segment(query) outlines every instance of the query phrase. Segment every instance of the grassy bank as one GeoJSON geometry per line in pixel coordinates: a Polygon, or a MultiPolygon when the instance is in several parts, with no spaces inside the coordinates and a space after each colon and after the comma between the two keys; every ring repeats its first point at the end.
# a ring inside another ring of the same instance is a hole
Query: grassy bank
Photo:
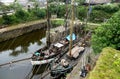
{"type": "Polygon", "coordinates": [[[106,47],[108,48],[104,48],[97,62],[95,67],[94,68],[92,72],[90,72],[90,74],[88,78],[89,79],[120,79],[120,51],[118,51],[112,48],[106,47]]]}

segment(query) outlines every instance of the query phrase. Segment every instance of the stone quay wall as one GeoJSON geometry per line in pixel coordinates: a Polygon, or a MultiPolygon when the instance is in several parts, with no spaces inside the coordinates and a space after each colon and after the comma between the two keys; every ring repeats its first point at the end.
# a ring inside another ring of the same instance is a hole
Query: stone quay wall
{"type": "Polygon", "coordinates": [[[13,38],[17,37],[26,33],[28,33],[34,30],[41,29],[46,27],[46,21],[42,21],[44,22],[34,23],[36,24],[32,24],[26,25],[28,24],[22,24],[22,26],[16,26],[15,28],[11,27],[7,27],[2,29],[0,29],[0,42],[8,40],[12,38],[13,38]]]}

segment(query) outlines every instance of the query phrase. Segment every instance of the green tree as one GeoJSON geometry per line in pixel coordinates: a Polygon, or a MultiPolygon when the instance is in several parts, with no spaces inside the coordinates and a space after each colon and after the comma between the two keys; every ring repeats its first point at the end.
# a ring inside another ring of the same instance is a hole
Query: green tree
{"type": "Polygon", "coordinates": [[[99,23],[104,22],[105,19],[108,19],[112,16],[110,14],[105,12],[101,10],[102,11],[98,10],[96,10],[92,11],[92,13],[90,15],[90,21],[96,23],[97,22],[101,22],[99,23]]]}
{"type": "Polygon", "coordinates": [[[17,10],[15,14],[15,15],[19,20],[21,22],[27,21],[29,17],[29,13],[21,9],[19,10],[17,10]]]}
{"type": "Polygon", "coordinates": [[[2,16],[3,20],[3,24],[8,25],[12,24],[16,24],[18,22],[17,18],[13,15],[7,15],[5,14],[2,16]]]}
{"type": "Polygon", "coordinates": [[[102,25],[100,26],[102,27],[98,27],[95,31],[95,32],[92,36],[92,46],[95,52],[95,53],[99,53],[102,49],[103,48],[109,46],[114,48],[120,50],[120,16],[119,18],[120,14],[120,10],[119,12],[115,13],[108,22],[102,25]]]}
{"type": "Polygon", "coordinates": [[[105,4],[103,5],[97,5],[92,8],[95,10],[101,10],[107,13],[111,14],[116,12],[119,11],[119,5],[117,4],[111,4],[107,5],[105,4]]]}
{"type": "Polygon", "coordinates": [[[49,8],[50,14],[57,14],[57,17],[60,18],[64,17],[65,13],[65,5],[57,5],[51,4],[49,8]]]}
{"type": "Polygon", "coordinates": [[[80,20],[84,20],[85,19],[87,14],[87,10],[88,8],[84,6],[81,6],[77,7],[78,14],[77,12],[78,15],[78,17],[80,20]]]}
{"type": "Polygon", "coordinates": [[[58,7],[57,14],[58,18],[64,17],[65,13],[65,5],[58,5],[60,6],[56,6],[58,7]]]}
{"type": "Polygon", "coordinates": [[[31,9],[30,14],[32,18],[37,19],[41,19],[45,18],[46,14],[46,13],[45,9],[36,9],[38,10],[34,9],[31,9]]]}
{"type": "Polygon", "coordinates": [[[46,14],[46,13],[45,9],[38,9],[38,11],[37,9],[35,13],[39,20],[40,19],[45,18],[46,14]]]}

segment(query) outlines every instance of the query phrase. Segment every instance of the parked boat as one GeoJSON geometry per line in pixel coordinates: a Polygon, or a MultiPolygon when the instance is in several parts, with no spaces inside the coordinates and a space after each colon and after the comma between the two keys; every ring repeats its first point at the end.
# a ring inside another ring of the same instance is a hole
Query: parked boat
{"type": "MultiPolygon", "coordinates": [[[[50,44],[52,45],[48,48],[47,46],[40,49],[35,52],[34,53],[32,56],[31,64],[33,65],[37,65],[49,63],[55,59],[57,56],[59,60],[59,56],[60,57],[68,51],[69,47],[69,38],[70,40],[69,34],[65,39],[61,40],[61,41],[54,44],[50,44]]],[[[76,37],[74,33],[72,37],[73,38],[72,42],[73,40],[75,44],[75,41],[78,41],[74,39],[76,39],[76,37]]]]}
{"type": "MultiPolygon", "coordinates": [[[[74,44],[73,40],[77,39],[76,38],[74,34],[73,33],[73,27],[72,29],[73,25],[73,17],[71,23],[70,35],[65,38],[70,41],[69,44],[69,48],[70,48],[67,54],[63,57],[64,59],[61,60],[61,62],[56,64],[51,67],[51,72],[50,73],[51,77],[55,79],[56,77],[56,79],[60,78],[60,76],[64,75],[72,71],[73,67],[77,64],[77,61],[75,60],[71,60],[71,58],[77,59],[80,55],[80,53],[81,53],[85,50],[84,46],[82,46],[78,44],[74,44]],[[67,58],[66,56],[67,55],[67,58]]],[[[74,13],[72,12],[72,16],[74,16],[74,13]]],[[[74,8],[74,5],[71,6],[74,8]]],[[[71,10],[73,11],[75,10],[71,10]]]]}
{"type": "Polygon", "coordinates": [[[43,50],[44,49],[40,49],[37,51],[33,53],[35,54],[33,54],[31,63],[32,65],[36,65],[45,64],[51,62],[53,60],[54,60],[55,57],[59,55],[62,55],[64,53],[62,52],[63,50],[64,45],[60,43],[55,43],[57,44],[51,45],[51,47],[47,49],[47,48],[43,50]]]}
{"type": "Polygon", "coordinates": [[[70,65],[69,62],[68,62],[64,59],[62,59],[61,62],[58,63],[54,65],[53,66],[51,69],[51,70],[50,74],[53,79],[57,79],[61,77],[59,76],[65,76],[67,74],[65,73],[70,73],[72,71],[73,67],[73,65],[70,65]]]}
{"type": "Polygon", "coordinates": [[[59,76],[65,76],[65,74],[70,73],[73,68],[77,63],[77,60],[76,59],[78,59],[80,55],[81,53],[82,55],[82,53],[85,49],[86,48],[79,46],[81,45],[76,44],[78,45],[75,44],[71,51],[71,55],[70,56],[70,51],[68,51],[64,57],[63,56],[63,60],[62,58],[60,63],[57,63],[51,67],[51,72],[50,73],[52,78],[57,78],[57,79],[61,77],[59,76]],[[71,59],[75,59],[74,60],[71,61],[71,59]],[[68,63],[68,61],[69,61],[69,62],[68,63]]]}

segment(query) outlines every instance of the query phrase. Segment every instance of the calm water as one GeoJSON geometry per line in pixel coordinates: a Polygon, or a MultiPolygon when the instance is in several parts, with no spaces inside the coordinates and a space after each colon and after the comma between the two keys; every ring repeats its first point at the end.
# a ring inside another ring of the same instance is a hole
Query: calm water
{"type": "MultiPolygon", "coordinates": [[[[37,30],[32,32],[16,38],[12,39],[8,41],[2,42],[0,44],[0,64],[1,64],[21,59],[31,57],[32,53],[42,47],[46,44],[45,31],[44,29],[40,30],[37,30]]],[[[5,66],[0,67],[0,79],[36,79],[40,78],[40,77],[39,73],[40,75],[44,70],[42,69],[45,69],[45,66],[35,67],[31,65],[30,60],[25,60],[27,61],[22,61],[17,63],[13,63],[5,66]],[[36,71],[33,70],[38,70],[36,71]]]]}

